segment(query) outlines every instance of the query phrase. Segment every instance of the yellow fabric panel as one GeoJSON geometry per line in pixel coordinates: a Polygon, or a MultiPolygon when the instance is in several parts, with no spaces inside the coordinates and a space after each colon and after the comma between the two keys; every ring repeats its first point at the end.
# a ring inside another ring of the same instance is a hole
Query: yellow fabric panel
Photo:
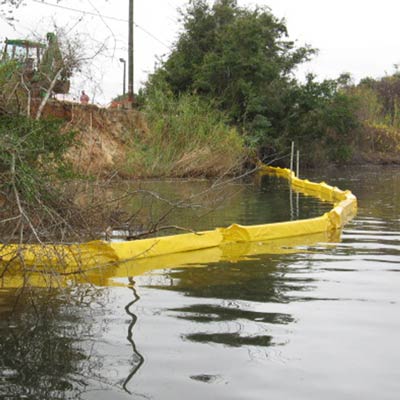
{"type": "MultiPolygon", "coordinates": [[[[235,262],[256,257],[263,254],[291,254],[299,251],[299,246],[303,247],[319,243],[336,242],[340,241],[340,231],[333,231],[333,236],[329,232],[258,242],[229,242],[216,247],[179,253],[168,254],[160,256],[135,259],[98,266],[85,270],[83,274],[61,275],[48,270],[47,272],[34,270],[27,271],[20,267],[14,268],[1,279],[0,287],[7,288],[18,288],[25,285],[30,285],[36,287],[62,287],[68,285],[72,281],[78,283],[89,283],[99,286],[127,286],[124,282],[117,281],[115,279],[139,276],[149,271],[170,268],[203,267],[211,263],[222,261],[235,262]]],[[[302,248],[303,252],[311,252],[302,248]]]]}
{"type": "Polygon", "coordinates": [[[35,264],[37,268],[50,265],[64,271],[66,267],[85,265],[103,264],[120,260],[108,243],[99,240],[80,244],[67,245],[47,244],[42,245],[38,244],[31,244],[19,245],[15,244],[4,246],[0,249],[0,260],[8,262],[12,260],[20,261],[30,265],[35,264]]]}
{"type": "Polygon", "coordinates": [[[134,241],[114,242],[107,243],[108,245],[117,255],[120,260],[127,260],[136,258],[151,257],[167,254],[184,252],[189,251],[219,246],[222,242],[223,238],[219,230],[217,230],[203,232],[175,235],[134,241]]]}
{"type": "Polygon", "coordinates": [[[243,226],[235,224],[227,228],[219,228],[223,236],[224,243],[231,242],[238,242],[247,241],[251,242],[256,241],[264,241],[306,235],[315,233],[326,232],[329,228],[329,218],[325,215],[323,216],[311,219],[277,223],[249,226],[243,226]]]}

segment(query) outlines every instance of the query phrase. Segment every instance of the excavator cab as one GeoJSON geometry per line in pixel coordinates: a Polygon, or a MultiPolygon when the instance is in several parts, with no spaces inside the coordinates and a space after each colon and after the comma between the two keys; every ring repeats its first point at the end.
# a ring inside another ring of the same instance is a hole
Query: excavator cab
{"type": "Polygon", "coordinates": [[[64,65],[63,59],[55,33],[47,33],[47,44],[42,43],[29,40],[13,39],[6,39],[4,48],[0,64],[15,63],[16,69],[23,74],[24,79],[31,84],[34,89],[32,93],[36,94],[40,92],[40,87],[47,87],[46,83],[50,82],[61,69],[60,79],[58,79],[52,92],[62,94],[68,94],[70,87],[70,83],[69,79],[71,75],[64,65]]]}
{"type": "Polygon", "coordinates": [[[6,38],[2,58],[2,62],[9,60],[16,60],[23,63],[30,59],[34,60],[38,64],[39,64],[44,51],[46,49],[46,45],[42,43],[28,40],[12,39],[6,38]]]}
{"type": "Polygon", "coordinates": [[[35,72],[40,64],[41,59],[46,48],[45,44],[28,40],[12,39],[6,39],[1,61],[2,65],[8,62],[14,62],[19,70],[22,70],[24,77],[30,80],[33,78],[35,72]]]}

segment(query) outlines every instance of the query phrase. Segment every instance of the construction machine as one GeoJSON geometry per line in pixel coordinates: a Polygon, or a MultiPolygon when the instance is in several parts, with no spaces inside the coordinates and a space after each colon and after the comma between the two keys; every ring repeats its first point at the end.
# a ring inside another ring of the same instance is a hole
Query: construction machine
{"type": "Polygon", "coordinates": [[[13,80],[17,79],[22,81],[31,91],[33,97],[40,97],[43,92],[49,88],[51,82],[58,76],[54,86],[52,92],[56,94],[68,94],[70,87],[70,82],[71,72],[64,62],[57,38],[53,32],[46,35],[47,43],[28,40],[14,39],[6,39],[4,48],[0,62],[0,73],[2,69],[7,78],[13,80]]]}

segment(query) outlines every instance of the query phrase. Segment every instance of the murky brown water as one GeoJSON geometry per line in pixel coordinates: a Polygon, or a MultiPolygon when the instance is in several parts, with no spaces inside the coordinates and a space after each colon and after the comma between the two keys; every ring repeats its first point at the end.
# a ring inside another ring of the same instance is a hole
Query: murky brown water
{"type": "MultiPolygon", "coordinates": [[[[306,174],[313,180],[324,180],[343,189],[351,189],[359,199],[359,214],[345,229],[340,243],[321,243],[311,240],[307,243],[292,243],[296,248],[249,257],[214,257],[210,252],[197,256],[195,264],[177,260],[175,264],[155,259],[144,274],[136,275],[133,267],[98,279],[97,285],[84,283],[61,290],[43,289],[35,292],[34,308],[29,293],[22,293],[18,310],[8,319],[15,297],[12,291],[0,288],[0,399],[186,399],[374,399],[397,399],[400,391],[400,346],[397,339],[400,327],[400,168],[379,168],[347,169],[323,174],[319,171],[306,174]]],[[[331,206],[314,199],[290,194],[286,181],[265,177],[258,185],[236,186],[225,206],[210,215],[202,210],[184,210],[175,216],[174,223],[202,228],[237,222],[247,224],[309,217],[321,214],[331,206]]],[[[191,184],[163,182],[151,186],[165,195],[190,191],[190,185],[207,185],[203,182],[191,184]]]]}

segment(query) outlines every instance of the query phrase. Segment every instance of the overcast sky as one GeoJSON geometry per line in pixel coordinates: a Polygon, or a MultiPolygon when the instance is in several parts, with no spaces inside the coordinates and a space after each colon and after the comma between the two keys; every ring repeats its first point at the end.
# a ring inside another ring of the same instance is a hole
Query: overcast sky
{"type": "MultiPolygon", "coordinates": [[[[300,78],[307,72],[314,72],[320,79],[335,78],[343,72],[350,72],[356,81],[365,76],[379,77],[394,71],[393,65],[400,62],[400,0],[262,0],[256,1],[238,0],[241,6],[266,5],[272,9],[273,14],[286,20],[290,38],[297,41],[299,45],[307,43],[319,50],[319,55],[299,70],[298,74],[300,78]]],[[[96,86],[84,79],[73,81],[72,94],[76,96],[83,87],[99,103],[107,103],[113,97],[122,92],[122,65],[118,58],[127,58],[128,23],[123,21],[128,19],[128,0],[64,0],[57,4],[57,0],[45,0],[46,4],[33,0],[27,0],[28,6],[17,9],[14,14],[18,21],[13,28],[0,19],[0,39],[28,37],[33,32],[43,35],[51,28],[52,21],[72,32],[79,32],[85,40],[89,49],[106,40],[109,49],[106,55],[90,63],[93,80],[101,83],[96,86]],[[78,12],[59,7],[74,8],[83,12],[78,12]],[[91,15],[84,12],[100,14],[104,17],[91,15]],[[89,46],[89,36],[94,40],[89,46]]],[[[171,45],[177,37],[180,27],[177,9],[186,5],[187,0],[135,0],[135,91],[145,80],[148,72],[153,71],[157,57],[168,53],[171,45]]]]}

